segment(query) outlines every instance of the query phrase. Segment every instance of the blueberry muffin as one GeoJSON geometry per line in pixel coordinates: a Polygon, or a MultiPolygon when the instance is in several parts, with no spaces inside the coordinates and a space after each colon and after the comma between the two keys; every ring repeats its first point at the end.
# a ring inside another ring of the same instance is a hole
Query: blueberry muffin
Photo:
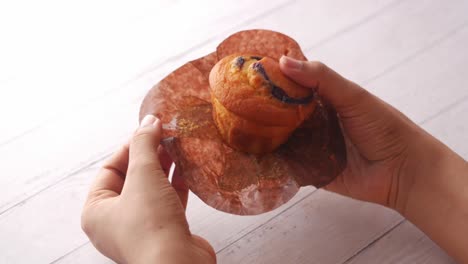
{"type": "Polygon", "coordinates": [[[209,76],[210,90],[213,109],[213,117],[219,132],[226,143],[234,149],[253,154],[261,154],[271,152],[285,142],[294,130],[300,126],[313,112],[316,106],[312,89],[304,87],[294,82],[282,74],[277,61],[271,58],[252,55],[231,55],[223,58],[212,69],[209,76]]]}

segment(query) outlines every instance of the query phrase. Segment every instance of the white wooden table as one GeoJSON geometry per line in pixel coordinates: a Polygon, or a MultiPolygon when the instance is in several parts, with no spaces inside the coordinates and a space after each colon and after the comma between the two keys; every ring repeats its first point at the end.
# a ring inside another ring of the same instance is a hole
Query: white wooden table
{"type": "MultiPolygon", "coordinates": [[[[80,228],[80,213],[89,185],[102,162],[114,149],[125,141],[136,127],[139,104],[149,88],[168,73],[184,63],[212,51],[220,41],[230,34],[243,29],[264,28],[280,31],[291,36],[299,42],[309,59],[321,60],[345,76],[355,81],[395,106],[464,157],[468,159],[468,1],[414,0],[410,1],[372,0],[349,1],[343,0],[173,1],[81,1],[75,2],[46,0],[42,1],[6,1],[0,3],[0,185],[0,263],[112,263],[94,249],[80,228]]],[[[393,211],[371,204],[356,201],[313,188],[304,188],[290,202],[271,212],[257,216],[241,217],[219,212],[205,205],[194,194],[190,198],[187,213],[192,231],[208,239],[216,250],[219,263],[450,263],[454,262],[442,250],[413,225],[393,211]]]]}

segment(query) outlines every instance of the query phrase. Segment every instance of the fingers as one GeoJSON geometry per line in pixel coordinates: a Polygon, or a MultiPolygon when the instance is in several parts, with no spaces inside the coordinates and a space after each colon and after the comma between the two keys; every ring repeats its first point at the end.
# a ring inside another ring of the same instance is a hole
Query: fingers
{"type": "Polygon", "coordinates": [[[372,97],[366,90],[341,76],[321,62],[307,61],[301,61],[293,59],[289,57],[283,56],[280,60],[280,67],[283,73],[296,82],[304,86],[316,89],[319,95],[324,98],[334,106],[338,113],[346,112],[346,110],[353,107],[365,98],[372,97]]]}
{"type": "Polygon", "coordinates": [[[173,162],[167,151],[160,145],[158,148],[158,155],[162,170],[163,170],[166,176],[166,178],[169,174],[171,166],[173,162]]]}
{"type": "Polygon", "coordinates": [[[202,249],[203,249],[203,251],[209,254],[213,261],[213,263],[216,263],[216,253],[212,246],[211,245],[207,240],[197,235],[192,235],[192,237],[196,246],[202,249]]]}
{"type": "MultiPolygon", "coordinates": [[[[158,149],[162,132],[162,128],[159,119],[151,115],[147,115],[141,122],[140,126],[131,140],[130,145],[128,170],[125,184],[123,192],[130,191],[135,193],[145,191],[154,192],[156,188],[169,185],[169,184],[159,160],[160,153],[158,153],[158,149]]],[[[167,163],[165,159],[163,163],[167,163]]]]}
{"type": "MultiPolygon", "coordinates": [[[[172,159],[162,146],[159,145],[162,131],[160,121],[153,116],[149,116],[144,118],[139,128],[133,137],[129,146],[127,145],[117,152],[106,164],[102,170],[93,190],[101,190],[104,188],[111,191],[112,196],[117,196],[122,190],[134,193],[141,193],[147,191],[151,193],[156,193],[158,187],[166,187],[170,186],[167,178],[172,164],[172,159]]],[[[188,198],[188,189],[180,175],[179,170],[175,169],[171,184],[177,193],[185,209],[188,198]]]]}
{"type": "Polygon", "coordinates": [[[176,191],[182,204],[185,210],[186,206],[187,208],[188,196],[188,192],[189,190],[184,180],[181,176],[181,175],[177,166],[176,166],[172,177],[172,181],[171,184],[176,191]]]}
{"type": "MultiPolygon", "coordinates": [[[[181,176],[179,169],[176,166],[172,175],[171,185],[175,190],[185,210],[187,206],[188,198],[188,192],[189,190],[184,180],[181,176]]],[[[166,152],[161,145],[158,149],[159,158],[161,165],[162,169],[168,178],[170,171],[173,162],[167,151],[166,152]]]]}
{"type": "Polygon", "coordinates": [[[122,147],[107,160],[104,165],[99,172],[94,182],[91,187],[88,197],[88,202],[96,201],[96,199],[100,199],[117,196],[121,193],[124,182],[124,180],[128,165],[129,153],[129,148],[128,143],[122,147]]]}
{"type": "MultiPolygon", "coordinates": [[[[178,167],[175,167],[172,177],[171,184],[177,193],[182,204],[185,210],[187,205],[188,197],[188,188],[183,178],[182,178],[178,167]]],[[[159,158],[161,165],[162,169],[165,173],[166,177],[169,176],[170,169],[173,163],[173,162],[167,151],[160,145],[158,149],[159,158]]]]}

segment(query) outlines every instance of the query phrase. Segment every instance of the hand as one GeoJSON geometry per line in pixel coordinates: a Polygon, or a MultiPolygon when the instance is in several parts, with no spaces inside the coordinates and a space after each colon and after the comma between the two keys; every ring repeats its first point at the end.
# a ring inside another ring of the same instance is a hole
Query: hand
{"type": "Polygon", "coordinates": [[[411,121],[394,108],[351,81],[347,80],[320,62],[302,62],[284,56],[280,61],[280,66],[283,72],[296,82],[308,87],[315,88],[318,94],[332,105],[337,111],[344,133],[348,160],[346,168],[326,189],[354,198],[380,204],[395,209],[425,232],[450,254],[462,263],[468,263],[468,254],[466,250],[468,227],[466,223],[468,216],[468,194],[468,163],[462,158],[411,121]]]}
{"type": "Polygon", "coordinates": [[[347,153],[347,167],[326,189],[357,199],[377,203],[393,208],[405,208],[405,196],[402,182],[408,180],[401,175],[408,158],[408,150],[412,141],[418,134],[417,126],[395,109],[356,84],[342,77],[326,66],[318,62],[300,62],[284,56],[279,63],[283,72],[295,81],[307,87],[314,87],[319,95],[334,106],[339,116],[344,133],[347,153]]]}
{"type": "Polygon", "coordinates": [[[162,130],[160,121],[153,116],[147,116],[142,121],[140,127],[135,133],[129,145],[125,145],[108,160],[99,173],[90,191],[82,213],[82,228],[99,251],[110,258],[120,263],[216,263],[216,257],[213,249],[206,240],[191,234],[185,215],[185,209],[189,191],[175,169],[172,184],[168,181],[167,177],[172,161],[168,155],[159,144],[162,130]]]}

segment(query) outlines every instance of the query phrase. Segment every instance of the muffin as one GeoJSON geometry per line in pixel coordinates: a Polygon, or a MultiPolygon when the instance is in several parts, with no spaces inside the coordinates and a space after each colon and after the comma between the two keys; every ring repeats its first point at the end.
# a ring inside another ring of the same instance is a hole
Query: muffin
{"type": "Polygon", "coordinates": [[[213,109],[213,118],[219,132],[226,143],[236,150],[254,154],[261,154],[271,152],[285,142],[294,130],[300,126],[303,121],[309,117],[314,110],[316,105],[314,99],[313,90],[302,86],[294,82],[282,74],[277,61],[271,58],[252,55],[231,55],[223,58],[212,69],[209,76],[210,90],[213,109]]]}

